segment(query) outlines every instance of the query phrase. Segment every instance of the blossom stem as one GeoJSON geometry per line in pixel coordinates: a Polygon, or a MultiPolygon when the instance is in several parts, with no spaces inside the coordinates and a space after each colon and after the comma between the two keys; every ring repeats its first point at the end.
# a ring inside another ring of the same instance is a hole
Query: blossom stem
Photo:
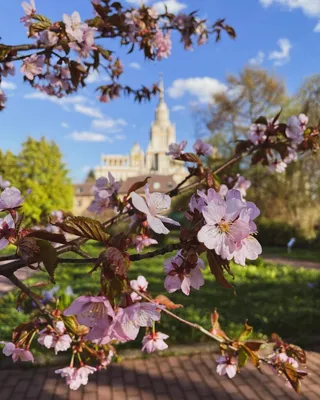
{"type": "MultiPolygon", "coordinates": [[[[170,311],[166,309],[164,309],[161,311],[165,313],[168,315],[189,326],[201,332],[212,339],[213,339],[219,342],[219,343],[223,343],[228,344],[225,339],[216,336],[201,326],[197,324],[184,319],[178,316],[170,311]]],[[[157,302],[139,291],[133,289],[131,289],[145,300],[149,302],[156,303],[158,303],[157,302]]]]}

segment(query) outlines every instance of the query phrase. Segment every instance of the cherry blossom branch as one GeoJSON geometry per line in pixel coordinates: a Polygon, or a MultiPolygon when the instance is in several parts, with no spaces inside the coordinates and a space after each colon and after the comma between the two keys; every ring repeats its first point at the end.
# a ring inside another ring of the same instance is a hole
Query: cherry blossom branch
{"type": "MultiPolygon", "coordinates": [[[[155,257],[159,255],[163,255],[169,253],[170,253],[181,248],[181,244],[179,243],[174,243],[157,250],[145,253],[146,254],[133,254],[129,256],[130,261],[134,261],[133,262],[155,257]]],[[[75,258],[59,258],[57,263],[85,264],[89,262],[97,262],[99,258],[98,257],[94,258],[88,258],[81,259],[75,258]]]]}
{"type": "Polygon", "coordinates": [[[41,311],[45,312],[45,306],[41,303],[36,295],[22,282],[13,274],[6,277],[17,287],[24,293],[33,300],[36,305],[41,311]]]}
{"type": "MultiPolygon", "coordinates": [[[[13,262],[4,264],[5,265],[0,266],[0,275],[4,276],[8,276],[12,274],[19,269],[26,266],[27,264],[26,260],[19,259],[14,255],[10,255],[2,257],[2,261],[13,260],[13,262]]],[[[57,254],[62,254],[67,252],[72,251],[77,253],[80,249],[80,245],[86,243],[88,239],[82,237],[73,240],[67,244],[57,247],[57,254]]],[[[186,186],[180,187],[191,178],[194,174],[189,174],[178,186],[167,193],[168,194],[174,192],[171,197],[173,197],[185,192],[196,186],[200,185],[204,180],[204,178],[199,181],[193,182],[186,186]]],[[[234,156],[219,167],[213,171],[213,174],[217,174],[227,167],[233,164],[242,158],[249,154],[248,152],[238,155],[234,156]]],[[[115,216],[103,223],[103,227],[105,228],[119,220],[122,220],[123,217],[128,217],[130,211],[126,211],[115,216]]],[[[141,255],[131,255],[136,257],[135,261],[146,258],[154,257],[152,256],[147,256],[148,253],[141,255]]],[[[78,261],[77,262],[82,263],[81,259],[74,259],[78,261]]],[[[75,263],[76,261],[68,261],[71,263],[75,263]]],[[[166,254],[164,253],[157,253],[160,254],[166,254]]],[[[89,259],[85,260],[88,262],[89,259]]],[[[32,264],[32,261],[29,263],[32,264]]]]}
{"type": "MultiPolygon", "coordinates": [[[[230,344],[224,339],[216,336],[201,326],[197,324],[184,319],[178,316],[172,312],[166,309],[162,309],[162,311],[173,318],[177,319],[178,321],[195,329],[198,330],[207,336],[221,343],[230,344]]],[[[152,303],[157,303],[157,302],[139,291],[133,289],[131,289],[145,300],[152,303]]]]}

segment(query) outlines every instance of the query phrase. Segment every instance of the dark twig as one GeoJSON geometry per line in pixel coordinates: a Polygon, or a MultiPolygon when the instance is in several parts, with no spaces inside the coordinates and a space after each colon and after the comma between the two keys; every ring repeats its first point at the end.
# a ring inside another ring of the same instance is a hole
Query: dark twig
{"type": "Polygon", "coordinates": [[[44,311],[45,307],[39,300],[37,296],[22,282],[13,274],[8,276],[8,279],[17,287],[24,293],[32,299],[37,306],[41,311],[44,311]]]}

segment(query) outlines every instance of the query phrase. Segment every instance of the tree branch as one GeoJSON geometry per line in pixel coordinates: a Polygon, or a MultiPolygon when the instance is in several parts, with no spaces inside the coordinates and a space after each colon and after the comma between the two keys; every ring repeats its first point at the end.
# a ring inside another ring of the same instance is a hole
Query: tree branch
{"type": "MultiPolygon", "coordinates": [[[[164,254],[172,252],[181,248],[181,244],[179,243],[174,243],[160,249],[150,252],[143,254],[134,254],[129,256],[130,261],[134,261],[132,262],[139,261],[145,259],[152,258],[159,255],[164,255],[164,254]]],[[[88,258],[81,259],[75,258],[59,258],[57,263],[85,264],[87,264],[90,262],[94,263],[98,261],[99,258],[93,258],[88,258]]]]}
{"type": "MultiPolygon", "coordinates": [[[[211,333],[207,330],[201,326],[195,323],[193,323],[178,316],[172,312],[166,309],[162,309],[162,313],[163,312],[172,317],[176,319],[182,323],[191,327],[201,332],[212,339],[213,339],[219,342],[219,343],[223,343],[228,344],[225,339],[216,336],[211,333]]],[[[136,290],[131,289],[145,300],[149,302],[158,304],[157,302],[146,295],[136,290]]]]}
{"type": "Polygon", "coordinates": [[[38,298],[30,289],[13,274],[8,276],[8,279],[17,287],[24,293],[31,298],[40,310],[43,311],[45,310],[45,306],[40,302],[38,298]]]}

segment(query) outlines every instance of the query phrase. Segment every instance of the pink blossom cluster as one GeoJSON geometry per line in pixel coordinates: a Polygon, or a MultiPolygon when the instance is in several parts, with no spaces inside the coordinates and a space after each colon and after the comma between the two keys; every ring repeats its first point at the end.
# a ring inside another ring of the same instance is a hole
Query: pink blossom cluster
{"type": "Polygon", "coordinates": [[[126,307],[119,307],[115,312],[106,297],[100,296],[92,297],[86,296],[82,296],[77,299],[64,311],[64,315],[68,316],[72,315],[76,315],[79,323],[91,329],[84,339],[100,345],[109,344],[112,340],[116,340],[123,342],[134,340],[137,336],[141,327],[151,327],[154,321],[160,321],[160,312],[163,307],[154,303],[140,302],[136,302],[126,307]]]}
{"type": "Polygon", "coordinates": [[[181,289],[184,294],[188,296],[190,293],[190,289],[191,287],[198,290],[204,285],[204,279],[201,270],[205,270],[205,265],[202,259],[198,258],[196,262],[191,263],[183,256],[180,250],[174,257],[169,259],[165,261],[164,266],[166,277],[164,283],[166,290],[170,293],[174,292],[181,289]]]}
{"type": "Polygon", "coordinates": [[[245,202],[242,198],[239,190],[228,190],[224,198],[213,189],[209,189],[207,194],[200,191],[196,194],[203,200],[201,201],[192,197],[190,209],[196,209],[202,214],[205,223],[199,231],[197,236],[200,243],[204,243],[207,249],[213,250],[224,259],[230,260],[233,259],[237,264],[245,265],[245,259],[255,260],[262,251],[260,244],[253,235],[255,234],[257,229],[253,220],[261,213],[253,202],[245,202]]]}
{"type": "Polygon", "coordinates": [[[92,374],[98,370],[94,367],[87,365],[83,365],[79,368],[76,368],[72,366],[69,366],[55,371],[56,374],[60,374],[66,380],[66,384],[68,385],[71,390],[75,390],[79,389],[81,385],[86,385],[88,382],[88,378],[90,374],[92,374]]]}
{"type": "Polygon", "coordinates": [[[92,189],[94,195],[94,199],[90,206],[88,207],[88,211],[93,212],[102,213],[106,209],[113,206],[113,200],[117,193],[121,185],[120,181],[116,181],[112,174],[109,171],[108,178],[104,177],[99,178],[96,182],[92,189]]]}
{"type": "MultiPolygon", "coordinates": [[[[206,143],[200,139],[197,139],[195,143],[193,144],[193,148],[196,154],[200,156],[212,156],[214,149],[210,144],[206,143]]],[[[170,151],[166,152],[166,155],[172,156],[173,159],[179,159],[184,152],[188,142],[185,140],[181,141],[183,142],[177,143],[173,143],[169,145],[169,150],[170,151]]]]}
{"type": "Polygon", "coordinates": [[[171,204],[171,197],[163,193],[155,192],[150,194],[148,183],[144,186],[145,191],[145,199],[141,196],[136,193],[135,192],[131,193],[132,203],[135,208],[146,215],[147,221],[150,228],[155,232],[159,234],[167,234],[170,232],[164,225],[164,223],[180,226],[180,224],[170,218],[161,215],[169,211],[171,204]]]}
{"type": "Polygon", "coordinates": [[[257,145],[263,143],[266,139],[267,138],[266,134],[267,126],[263,124],[255,124],[255,123],[250,126],[248,134],[248,139],[255,145],[257,145]]]}
{"type": "MultiPolygon", "coordinates": [[[[251,181],[247,179],[239,174],[237,174],[237,179],[234,184],[232,188],[232,189],[237,190],[239,190],[243,199],[246,197],[247,191],[251,186],[251,181]]],[[[220,187],[219,194],[224,197],[228,191],[228,186],[224,184],[223,183],[220,187]]],[[[231,183],[234,182],[233,178],[229,178],[227,181],[231,183]]]]}
{"type": "Polygon", "coordinates": [[[171,54],[172,44],[170,31],[164,34],[161,30],[157,30],[153,38],[152,45],[154,49],[157,59],[160,60],[164,58],[168,58],[171,54]]]}
{"type": "Polygon", "coordinates": [[[32,354],[28,348],[17,347],[14,343],[10,342],[6,342],[0,341],[0,344],[4,344],[3,350],[3,354],[7,356],[12,357],[13,362],[17,362],[20,358],[21,361],[27,362],[29,361],[34,362],[34,358],[32,354]]]}
{"type": "Polygon", "coordinates": [[[52,326],[48,326],[44,329],[39,332],[38,342],[42,345],[49,349],[54,348],[56,355],[60,351],[65,351],[69,349],[71,345],[72,340],[70,336],[66,333],[66,329],[63,321],[58,321],[55,323],[53,323],[53,328],[52,326]]]}

